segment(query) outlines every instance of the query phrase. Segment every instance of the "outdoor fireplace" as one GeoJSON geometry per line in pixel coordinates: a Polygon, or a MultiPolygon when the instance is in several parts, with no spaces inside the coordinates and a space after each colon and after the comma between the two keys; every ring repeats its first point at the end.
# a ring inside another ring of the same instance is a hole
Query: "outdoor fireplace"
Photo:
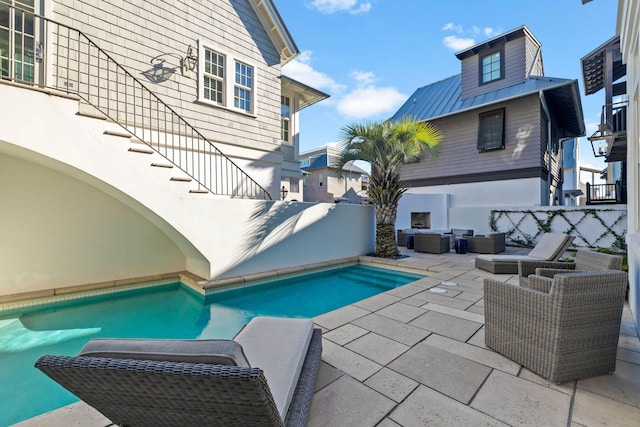
{"type": "Polygon", "coordinates": [[[431,229],[431,216],[430,212],[411,212],[411,229],[431,229]]]}

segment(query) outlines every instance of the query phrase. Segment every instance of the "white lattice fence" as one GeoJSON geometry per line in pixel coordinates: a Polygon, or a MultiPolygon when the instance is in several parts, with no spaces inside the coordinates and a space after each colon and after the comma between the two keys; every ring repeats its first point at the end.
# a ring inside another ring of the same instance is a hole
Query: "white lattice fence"
{"type": "Polygon", "coordinates": [[[554,207],[534,209],[516,209],[492,210],[490,216],[490,226],[492,230],[506,233],[507,241],[527,246],[533,246],[544,232],[553,232],[566,233],[575,237],[572,246],[595,248],[605,248],[626,249],[625,239],[627,224],[627,214],[626,205],[613,208],[598,208],[554,207]]]}

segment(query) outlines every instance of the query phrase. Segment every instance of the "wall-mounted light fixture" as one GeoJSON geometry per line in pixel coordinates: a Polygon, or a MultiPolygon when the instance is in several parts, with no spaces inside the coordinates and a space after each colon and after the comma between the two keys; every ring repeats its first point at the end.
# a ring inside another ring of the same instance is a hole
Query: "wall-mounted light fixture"
{"type": "Polygon", "coordinates": [[[195,70],[198,60],[198,56],[194,53],[194,49],[190,44],[187,49],[186,55],[181,61],[182,71],[191,71],[195,70]]]}
{"type": "Polygon", "coordinates": [[[284,200],[286,197],[288,193],[288,191],[285,187],[284,184],[281,189],[282,200],[284,200]]]}

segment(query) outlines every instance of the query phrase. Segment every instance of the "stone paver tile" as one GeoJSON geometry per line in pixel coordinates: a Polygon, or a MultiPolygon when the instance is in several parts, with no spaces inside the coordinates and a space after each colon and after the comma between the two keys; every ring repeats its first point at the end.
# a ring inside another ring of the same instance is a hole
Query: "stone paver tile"
{"type": "Polygon", "coordinates": [[[484,316],[484,307],[483,307],[476,305],[474,305],[465,310],[471,313],[478,314],[484,316]]]}
{"type": "Polygon", "coordinates": [[[637,330],[633,321],[623,321],[621,324],[620,334],[629,335],[633,337],[638,337],[638,335],[637,330]]]}
{"type": "Polygon", "coordinates": [[[618,345],[618,347],[633,351],[640,352],[640,341],[638,337],[634,337],[629,335],[620,335],[618,345]]]}
{"type": "Polygon", "coordinates": [[[577,387],[605,397],[610,398],[635,407],[640,409],[640,365],[626,362],[621,360],[616,360],[616,369],[613,374],[600,376],[578,380],[577,387]]]}
{"type": "Polygon", "coordinates": [[[424,342],[431,346],[485,365],[503,371],[512,375],[517,375],[520,370],[520,365],[492,350],[481,348],[452,339],[435,334],[431,334],[424,342]]]}
{"type": "Polygon", "coordinates": [[[499,421],[424,386],[420,386],[388,416],[402,426],[449,426],[453,427],[464,426],[507,426],[499,421]]]}
{"type": "Polygon", "coordinates": [[[442,281],[438,279],[430,276],[434,273],[428,272],[428,276],[411,283],[412,286],[420,287],[422,291],[427,288],[431,288],[431,287],[435,286],[441,282],[442,281]]]}
{"type": "Polygon", "coordinates": [[[408,345],[413,345],[421,341],[429,335],[429,331],[388,318],[375,314],[371,314],[357,319],[352,322],[355,325],[402,343],[408,345]]]}
{"type": "Polygon", "coordinates": [[[384,316],[402,322],[407,323],[412,320],[425,313],[427,310],[400,302],[388,306],[382,309],[377,311],[376,314],[384,316]]]}
{"type": "Polygon", "coordinates": [[[617,358],[618,360],[622,360],[631,363],[640,364],[640,352],[636,352],[621,348],[617,348],[617,358]]]}
{"type": "Polygon", "coordinates": [[[483,296],[482,294],[477,294],[471,293],[467,291],[462,291],[462,292],[454,298],[459,299],[467,301],[474,303],[480,300],[483,296]]]}
{"type": "Polygon", "coordinates": [[[410,325],[418,327],[442,335],[465,342],[478,331],[483,324],[474,322],[445,314],[439,313],[434,311],[430,311],[411,322],[410,325]]]}
{"type": "Polygon", "coordinates": [[[454,298],[454,296],[461,294],[453,288],[448,288],[443,286],[437,288],[446,290],[447,294],[437,294],[429,291],[425,291],[419,294],[412,296],[413,299],[421,300],[423,301],[423,305],[430,302],[463,310],[473,305],[473,302],[467,301],[460,299],[454,298]]]}
{"type": "Polygon", "coordinates": [[[337,379],[343,375],[345,375],[341,371],[331,366],[325,362],[321,361],[319,366],[317,379],[315,385],[314,392],[319,390],[337,379]]]}
{"type": "Polygon", "coordinates": [[[365,384],[370,387],[397,402],[400,402],[406,398],[419,384],[419,383],[413,380],[387,368],[383,368],[367,380],[365,384]]]}
{"type": "Polygon", "coordinates": [[[389,418],[386,418],[380,422],[376,427],[403,427],[395,422],[389,418]]]}
{"type": "Polygon", "coordinates": [[[438,304],[434,303],[429,303],[421,307],[431,311],[433,311],[457,317],[478,323],[484,323],[484,315],[480,315],[463,310],[459,310],[451,307],[438,304]]]}
{"type": "Polygon", "coordinates": [[[375,333],[372,332],[346,345],[345,347],[373,361],[382,365],[386,365],[411,347],[375,333]]]}
{"type": "Polygon", "coordinates": [[[534,373],[528,369],[523,367],[520,372],[518,376],[523,379],[525,379],[549,388],[569,395],[573,395],[576,383],[575,381],[568,381],[564,383],[560,384],[555,384],[550,382],[544,378],[534,373]]]}
{"type": "Polygon", "coordinates": [[[364,316],[370,313],[369,311],[352,305],[350,305],[318,316],[313,319],[315,323],[328,330],[331,330],[348,323],[356,319],[364,316]]]}
{"type": "Polygon", "coordinates": [[[571,401],[571,396],[562,393],[520,378],[505,373],[498,370],[494,370],[477,394],[470,406],[504,422],[512,426],[567,426],[571,401]]]}
{"type": "Polygon", "coordinates": [[[323,340],[323,345],[322,360],[334,367],[344,372],[361,381],[365,380],[382,368],[382,366],[354,352],[327,340],[323,340]]]}
{"type": "Polygon", "coordinates": [[[488,367],[421,342],[387,366],[400,373],[463,403],[467,404],[485,379],[492,370],[488,367]]]}
{"type": "Polygon", "coordinates": [[[326,333],[323,334],[323,337],[330,340],[339,345],[344,345],[368,333],[369,331],[365,329],[359,327],[352,324],[346,324],[326,333]]]}
{"type": "Polygon", "coordinates": [[[485,343],[485,332],[484,327],[483,327],[474,334],[470,339],[466,341],[466,343],[474,345],[481,348],[488,348],[485,343]]]}
{"type": "Polygon", "coordinates": [[[54,426],[77,427],[98,427],[113,426],[112,422],[94,408],[83,402],[78,402],[53,411],[41,415],[24,421],[14,425],[14,427],[49,427],[54,426]]]}
{"type": "Polygon", "coordinates": [[[420,287],[412,284],[408,284],[403,286],[398,287],[385,292],[387,294],[395,296],[402,298],[406,298],[410,296],[423,291],[424,290],[420,287]]]}
{"type": "Polygon", "coordinates": [[[318,392],[314,396],[310,412],[309,427],[318,427],[353,426],[372,427],[377,425],[395,405],[395,402],[372,389],[347,376],[343,376],[318,392]]]}
{"type": "Polygon", "coordinates": [[[362,308],[369,311],[375,311],[392,304],[402,299],[396,296],[385,294],[387,293],[382,293],[371,297],[357,302],[352,305],[362,308]]]}
{"type": "Polygon", "coordinates": [[[625,426],[634,427],[640,425],[640,409],[584,390],[578,389],[575,396],[572,421],[589,426],[625,426]]]}

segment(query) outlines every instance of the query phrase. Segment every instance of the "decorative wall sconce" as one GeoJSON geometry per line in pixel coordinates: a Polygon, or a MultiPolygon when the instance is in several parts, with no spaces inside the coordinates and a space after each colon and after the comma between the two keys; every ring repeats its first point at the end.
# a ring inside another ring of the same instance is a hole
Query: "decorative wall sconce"
{"type": "Polygon", "coordinates": [[[288,191],[285,187],[284,184],[281,189],[282,200],[286,200],[285,199],[288,193],[288,191]]]}
{"type": "Polygon", "coordinates": [[[186,55],[181,61],[182,68],[183,74],[185,70],[187,71],[191,71],[195,70],[198,60],[198,56],[194,53],[194,49],[190,44],[187,49],[186,55]]]}

